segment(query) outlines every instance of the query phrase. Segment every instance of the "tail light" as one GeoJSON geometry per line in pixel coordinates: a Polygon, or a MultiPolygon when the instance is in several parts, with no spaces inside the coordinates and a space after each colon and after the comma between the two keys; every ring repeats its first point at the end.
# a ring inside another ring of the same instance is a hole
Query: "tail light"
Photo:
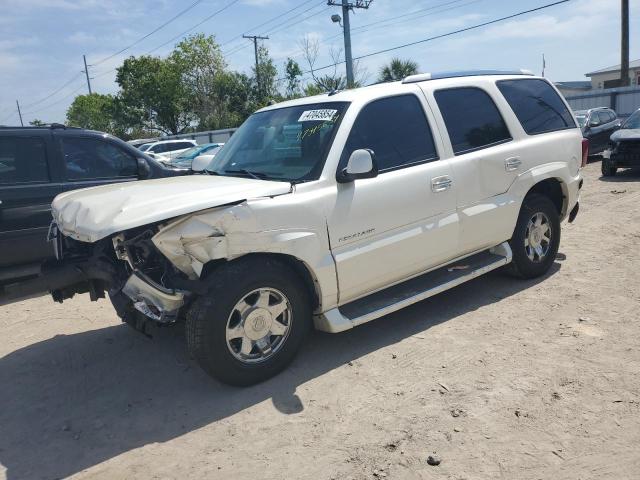
{"type": "Polygon", "coordinates": [[[582,142],[582,159],[581,168],[585,167],[587,164],[589,149],[589,140],[583,137],[582,142]]]}

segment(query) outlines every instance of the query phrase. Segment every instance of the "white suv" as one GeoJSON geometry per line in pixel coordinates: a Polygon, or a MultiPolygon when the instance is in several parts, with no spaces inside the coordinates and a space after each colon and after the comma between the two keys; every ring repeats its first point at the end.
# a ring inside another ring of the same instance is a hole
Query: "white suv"
{"type": "Polygon", "coordinates": [[[141,146],[140,150],[158,160],[170,160],[176,157],[181,153],[192,147],[197,146],[197,142],[195,140],[187,139],[181,140],[166,140],[149,143],[141,146]]]}
{"type": "Polygon", "coordinates": [[[122,319],[142,329],[150,321],[168,324],[185,320],[188,346],[201,367],[229,384],[252,384],[273,375],[289,364],[311,326],[327,332],[340,332],[382,316],[507,264],[521,278],[542,276],[554,262],[560,240],[560,221],[576,216],[585,154],[582,135],[567,104],[549,81],[520,72],[469,72],[462,74],[411,76],[402,81],[290,101],[259,110],[240,127],[204,174],[109,186],[61,194],[53,203],[60,274],[50,277],[49,287],[58,301],[80,291],[89,291],[95,299],[106,289],[122,319]]]}

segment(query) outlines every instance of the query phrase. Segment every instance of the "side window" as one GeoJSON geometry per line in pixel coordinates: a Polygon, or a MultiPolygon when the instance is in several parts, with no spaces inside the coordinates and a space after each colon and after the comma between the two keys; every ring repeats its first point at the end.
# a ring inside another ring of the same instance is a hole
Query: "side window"
{"type": "Polygon", "coordinates": [[[0,184],[31,183],[47,182],[50,180],[46,154],[46,146],[43,140],[37,137],[8,137],[2,136],[0,139],[0,184]]]}
{"type": "Polygon", "coordinates": [[[153,153],[162,153],[166,151],[166,145],[164,144],[159,144],[150,148],[149,151],[153,153]]]}
{"type": "Polygon", "coordinates": [[[546,81],[538,79],[518,79],[497,81],[497,86],[511,107],[527,134],[531,135],[577,127],[575,121],[565,104],[555,90],[546,81]]]}
{"type": "Polygon", "coordinates": [[[617,120],[617,116],[615,112],[611,111],[609,113],[610,121],[614,121],[617,120]]]}
{"type": "Polygon", "coordinates": [[[610,122],[611,121],[609,115],[609,113],[605,111],[600,111],[599,114],[600,124],[606,124],[610,122]]]}
{"type": "Polygon", "coordinates": [[[190,148],[194,146],[192,143],[188,142],[179,142],[178,144],[177,142],[175,149],[185,149],[190,148]]]}
{"type": "Polygon", "coordinates": [[[380,172],[414,164],[437,159],[433,138],[424,112],[419,100],[415,95],[410,94],[381,99],[372,102],[365,106],[359,114],[349,135],[341,160],[341,165],[345,165],[353,151],[359,149],[370,149],[374,151],[380,172]]]}
{"type": "Polygon", "coordinates": [[[439,90],[434,93],[439,108],[442,114],[452,144],[453,150],[456,155],[465,153],[477,149],[484,148],[511,140],[511,136],[501,115],[492,99],[484,90],[472,87],[439,90]]]}
{"type": "Polygon", "coordinates": [[[130,177],[137,175],[137,160],[118,147],[108,142],[91,138],[83,138],[61,137],[60,141],[64,155],[68,180],[78,180],[107,178],[130,177]]]}

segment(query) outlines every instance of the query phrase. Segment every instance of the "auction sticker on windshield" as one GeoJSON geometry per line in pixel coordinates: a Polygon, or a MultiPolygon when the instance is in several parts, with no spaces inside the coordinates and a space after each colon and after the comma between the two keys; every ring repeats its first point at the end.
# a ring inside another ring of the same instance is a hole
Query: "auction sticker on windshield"
{"type": "Polygon", "coordinates": [[[303,112],[297,122],[314,121],[332,121],[338,110],[332,109],[319,109],[317,110],[309,110],[303,112]]]}

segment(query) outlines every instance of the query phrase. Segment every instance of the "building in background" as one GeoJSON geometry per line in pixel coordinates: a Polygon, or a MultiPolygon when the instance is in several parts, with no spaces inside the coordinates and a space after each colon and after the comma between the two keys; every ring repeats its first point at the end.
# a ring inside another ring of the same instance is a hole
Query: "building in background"
{"type": "MultiPolygon", "coordinates": [[[[598,89],[615,88],[620,86],[620,75],[621,65],[616,65],[585,74],[585,75],[591,79],[591,84],[593,89],[598,89]]],[[[640,85],[640,59],[629,62],[629,69],[630,85],[635,86],[640,85]]]]}

